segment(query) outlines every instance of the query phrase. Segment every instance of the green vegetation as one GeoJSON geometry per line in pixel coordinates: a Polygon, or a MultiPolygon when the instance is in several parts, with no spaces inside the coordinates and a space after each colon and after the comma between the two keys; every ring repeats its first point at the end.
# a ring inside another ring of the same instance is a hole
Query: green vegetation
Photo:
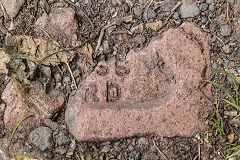
{"type": "MultiPolygon", "coordinates": [[[[219,69],[213,69],[213,71],[215,71],[226,76],[231,78],[233,82],[234,86],[234,92],[232,92],[220,84],[216,82],[208,80],[205,80],[208,82],[216,86],[222,90],[229,95],[229,99],[223,99],[226,103],[237,109],[238,111],[240,110],[239,101],[239,93],[238,88],[239,90],[239,85],[237,79],[231,72],[227,66],[223,63],[224,67],[226,68],[227,72],[224,71],[219,69]]],[[[226,138],[226,135],[223,128],[223,119],[218,117],[220,116],[218,115],[220,100],[218,100],[216,106],[216,119],[212,117],[212,119],[215,123],[217,129],[219,130],[220,134],[225,136],[226,138]]],[[[236,156],[240,156],[240,145],[237,146],[229,149],[227,150],[230,151],[231,151],[239,149],[238,151],[226,157],[229,158],[236,156]]]]}

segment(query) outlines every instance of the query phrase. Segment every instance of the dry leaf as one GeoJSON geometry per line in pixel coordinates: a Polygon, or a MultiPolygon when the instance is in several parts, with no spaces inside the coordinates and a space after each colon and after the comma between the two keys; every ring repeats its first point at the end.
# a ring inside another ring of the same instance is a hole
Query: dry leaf
{"type": "Polygon", "coordinates": [[[227,136],[228,138],[229,143],[233,143],[237,138],[233,132],[232,134],[231,134],[227,136]]]}
{"type": "Polygon", "coordinates": [[[18,155],[13,158],[10,160],[38,160],[36,159],[28,158],[23,155],[18,155]]]}
{"type": "Polygon", "coordinates": [[[155,21],[157,22],[146,23],[146,28],[149,29],[149,28],[155,31],[157,31],[161,28],[163,24],[162,21],[155,21]]]}
{"type": "Polygon", "coordinates": [[[8,73],[8,69],[7,69],[6,65],[10,60],[10,56],[8,54],[7,55],[3,49],[0,49],[0,73],[4,73],[7,74],[8,73]]]}
{"type": "Polygon", "coordinates": [[[80,47],[77,51],[80,57],[80,54],[84,54],[87,55],[88,59],[89,59],[89,63],[92,65],[94,65],[94,63],[92,57],[93,53],[93,49],[91,45],[91,44],[88,43],[86,44],[81,48],[80,47]]]}

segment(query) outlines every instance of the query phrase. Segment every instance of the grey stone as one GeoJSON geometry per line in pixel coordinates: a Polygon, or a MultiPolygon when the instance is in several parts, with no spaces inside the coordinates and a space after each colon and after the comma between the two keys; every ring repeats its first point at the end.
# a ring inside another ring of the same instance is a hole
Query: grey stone
{"type": "Polygon", "coordinates": [[[53,147],[52,130],[50,128],[42,126],[41,126],[37,128],[31,132],[29,136],[31,143],[32,143],[38,147],[41,151],[44,151],[52,148],[53,147]]]}
{"type": "Polygon", "coordinates": [[[144,29],[143,24],[139,24],[139,25],[132,27],[130,31],[132,33],[142,33],[143,31],[143,27],[144,29]]]}
{"type": "Polygon", "coordinates": [[[215,63],[213,63],[212,66],[213,69],[216,69],[217,68],[217,64],[215,63]]]}
{"type": "Polygon", "coordinates": [[[219,15],[222,13],[222,8],[219,8],[216,10],[216,14],[219,15]]]}
{"type": "Polygon", "coordinates": [[[55,73],[54,76],[56,82],[60,82],[62,79],[61,75],[59,73],[55,73]]]}
{"type": "Polygon", "coordinates": [[[220,32],[222,36],[227,37],[225,36],[230,36],[232,31],[232,29],[230,25],[222,25],[220,28],[220,32]]]}
{"type": "Polygon", "coordinates": [[[234,4],[235,1],[233,0],[228,0],[226,1],[232,4],[234,4]]]}
{"type": "Polygon", "coordinates": [[[139,16],[141,15],[143,11],[142,10],[142,9],[135,7],[134,6],[133,11],[134,15],[139,16]]]}
{"type": "Polygon", "coordinates": [[[141,156],[142,157],[140,152],[138,152],[135,157],[135,160],[141,160],[141,156]]]}
{"type": "Polygon", "coordinates": [[[206,16],[202,16],[201,19],[201,21],[204,25],[208,20],[208,18],[206,16]]]}
{"type": "Polygon", "coordinates": [[[155,17],[156,16],[156,12],[155,11],[151,12],[153,11],[149,8],[147,8],[144,10],[143,17],[145,21],[148,21],[150,19],[155,17]]]}
{"type": "Polygon", "coordinates": [[[69,146],[69,147],[73,152],[76,148],[76,144],[71,142],[69,146]]]}
{"type": "Polygon", "coordinates": [[[216,30],[217,24],[213,23],[211,23],[209,29],[213,32],[216,30]]]}
{"type": "Polygon", "coordinates": [[[187,0],[183,0],[183,2],[180,8],[181,18],[191,18],[196,16],[200,14],[200,12],[198,7],[196,3],[190,4],[185,1],[187,0]]]}
{"type": "Polygon", "coordinates": [[[77,69],[73,71],[73,75],[75,78],[79,76],[80,76],[81,71],[80,73],[79,69],[77,69]]]}
{"type": "Polygon", "coordinates": [[[173,18],[177,20],[181,17],[179,17],[179,13],[178,12],[174,12],[173,17],[173,18]]]}
{"type": "Polygon", "coordinates": [[[71,77],[70,76],[66,76],[65,78],[64,76],[63,83],[67,83],[65,84],[70,83],[71,83],[71,77]]]}
{"type": "Polygon", "coordinates": [[[214,2],[214,0],[206,0],[206,3],[210,4],[214,2]]]}
{"type": "Polygon", "coordinates": [[[70,139],[61,132],[57,135],[56,134],[55,140],[56,138],[56,144],[57,142],[58,146],[67,145],[71,142],[70,139]]]}
{"type": "Polygon", "coordinates": [[[143,145],[147,145],[145,146],[149,145],[148,139],[144,137],[142,137],[138,139],[138,144],[143,145]]]}
{"type": "Polygon", "coordinates": [[[206,3],[202,3],[199,8],[200,8],[201,11],[206,11],[208,8],[208,4],[206,3]]]}
{"type": "Polygon", "coordinates": [[[101,152],[106,153],[108,153],[110,151],[110,147],[108,146],[104,146],[102,150],[101,151],[101,152]]]}
{"type": "Polygon", "coordinates": [[[115,8],[111,8],[113,9],[110,9],[109,13],[112,14],[114,13],[116,9],[115,8]]]}
{"type": "Polygon", "coordinates": [[[211,3],[213,4],[209,5],[209,11],[211,11],[212,12],[216,10],[216,4],[215,3],[211,3]]]}
{"type": "Polygon", "coordinates": [[[134,147],[130,144],[128,147],[129,151],[133,151],[134,149],[134,147]]]}

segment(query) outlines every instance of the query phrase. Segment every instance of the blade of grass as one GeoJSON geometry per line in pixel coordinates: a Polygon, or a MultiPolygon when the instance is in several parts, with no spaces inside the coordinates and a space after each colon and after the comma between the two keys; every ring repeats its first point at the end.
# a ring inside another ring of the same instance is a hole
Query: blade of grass
{"type": "Polygon", "coordinates": [[[233,103],[225,99],[223,99],[223,100],[237,109],[240,110],[240,106],[235,104],[236,103],[233,103]]]}
{"type": "Polygon", "coordinates": [[[234,103],[238,105],[239,103],[239,97],[238,86],[236,77],[235,77],[229,69],[226,64],[222,63],[229,73],[228,77],[229,76],[231,78],[232,78],[234,85],[235,92],[236,94],[235,93],[236,103],[234,103]]]}
{"type": "Polygon", "coordinates": [[[12,133],[9,141],[8,150],[8,156],[10,160],[10,155],[9,150],[11,143],[11,142],[16,131],[23,121],[33,116],[34,115],[30,115],[26,116],[20,120],[14,129],[12,133]]]}
{"type": "Polygon", "coordinates": [[[228,98],[232,99],[230,100],[234,102],[233,103],[235,102],[234,98],[232,97],[234,97],[234,93],[233,93],[221,85],[219,83],[208,80],[205,80],[205,81],[210,83],[218,87],[230,95],[230,97],[228,98]]]}

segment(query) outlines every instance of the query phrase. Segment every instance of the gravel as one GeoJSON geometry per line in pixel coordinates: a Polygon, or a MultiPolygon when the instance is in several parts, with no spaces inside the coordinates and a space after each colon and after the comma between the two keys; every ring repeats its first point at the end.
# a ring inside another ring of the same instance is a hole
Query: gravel
{"type": "Polygon", "coordinates": [[[208,4],[206,3],[202,3],[199,8],[201,11],[206,11],[208,8],[208,4]]]}
{"type": "Polygon", "coordinates": [[[133,10],[134,15],[139,16],[142,14],[142,10],[140,8],[134,7],[133,10]]]}
{"type": "Polygon", "coordinates": [[[45,151],[51,149],[52,149],[53,146],[52,131],[50,128],[42,126],[41,126],[37,128],[31,132],[29,136],[31,143],[32,143],[38,147],[41,151],[45,151]]]}
{"type": "Polygon", "coordinates": [[[144,137],[142,137],[138,139],[138,144],[143,145],[147,145],[145,146],[149,145],[148,139],[144,137]]]}
{"type": "Polygon", "coordinates": [[[209,11],[211,11],[212,12],[216,10],[216,4],[215,3],[211,3],[213,4],[209,5],[209,11]]]}
{"type": "Polygon", "coordinates": [[[230,36],[232,31],[232,29],[230,25],[222,25],[220,28],[220,32],[222,36],[227,37],[225,36],[230,36]]]}
{"type": "Polygon", "coordinates": [[[60,82],[62,79],[61,75],[59,73],[55,73],[54,76],[56,82],[60,82]]]}
{"type": "Polygon", "coordinates": [[[67,145],[71,142],[70,139],[61,132],[57,135],[56,134],[55,140],[56,138],[56,144],[57,142],[58,146],[67,145]]]}
{"type": "Polygon", "coordinates": [[[156,15],[157,15],[155,11],[151,12],[153,11],[149,8],[147,8],[144,10],[143,17],[145,21],[147,21],[152,18],[156,17],[156,15]]]}
{"type": "Polygon", "coordinates": [[[187,3],[186,0],[183,0],[183,3],[180,8],[181,18],[191,18],[196,16],[200,14],[199,8],[198,7],[196,3],[190,4],[187,3]]]}
{"type": "Polygon", "coordinates": [[[132,33],[142,33],[143,31],[143,27],[144,29],[143,24],[139,24],[139,25],[132,27],[130,31],[132,33]]]}

